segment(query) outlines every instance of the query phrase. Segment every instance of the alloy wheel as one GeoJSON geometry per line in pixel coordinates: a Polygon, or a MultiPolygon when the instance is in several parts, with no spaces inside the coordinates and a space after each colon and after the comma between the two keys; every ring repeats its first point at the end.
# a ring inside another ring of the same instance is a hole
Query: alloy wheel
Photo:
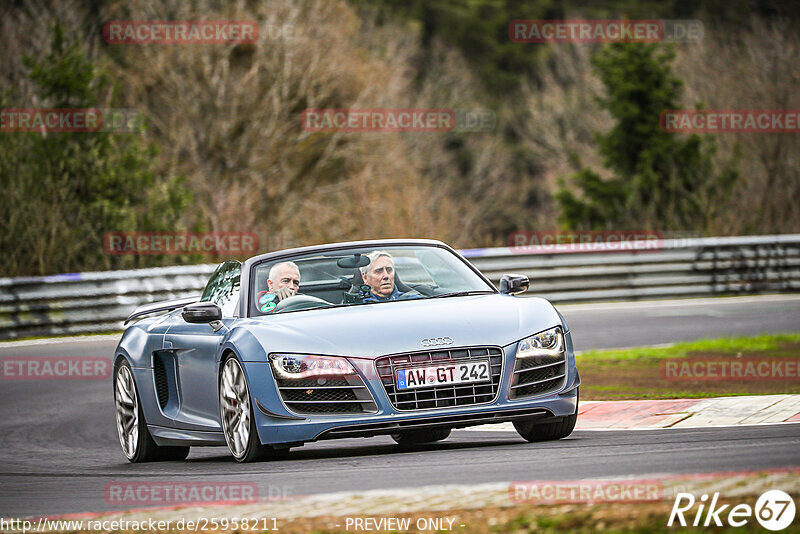
{"type": "Polygon", "coordinates": [[[232,454],[238,459],[242,458],[246,453],[250,436],[250,403],[249,394],[243,371],[236,358],[229,358],[224,365],[220,388],[220,403],[222,424],[226,441],[232,454]]]}
{"type": "Polygon", "coordinates": [[[137,452],[139,435],[139,415],[137,394],[131,371],[126,365],[121,365],[118,370],[115,382],[115,394],[116,416],[118,434],[122,448],[128,459],[133,459],[137,452]]]}

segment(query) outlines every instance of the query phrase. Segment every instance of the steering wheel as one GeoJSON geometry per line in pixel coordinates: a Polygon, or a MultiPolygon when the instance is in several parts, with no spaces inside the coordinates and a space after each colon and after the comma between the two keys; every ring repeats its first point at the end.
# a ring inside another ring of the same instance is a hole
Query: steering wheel
{"type": "Polygon", "coordinates": [[[308,295],[295,295],[284,299],[278,303],[272,312],[296,311],[317,308],[334,306],[333,304],[323,299],[308,295]]]}

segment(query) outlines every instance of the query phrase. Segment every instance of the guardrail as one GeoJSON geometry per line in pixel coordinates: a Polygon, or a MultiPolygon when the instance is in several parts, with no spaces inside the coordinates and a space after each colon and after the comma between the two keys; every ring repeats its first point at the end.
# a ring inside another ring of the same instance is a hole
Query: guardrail
{"type": "Polygon", "coordinates": [[[504,272],[515,272],[527,275],[532,282],[528,293],[546,297],[554,303],[607,300],[630,300],[655,298],[742,294],[793,291],[800,289],[800,234],[784,235],[662,240],[658,250],[594,253],[569,252],[525,254],[524,249],[500,248],[461,251],[480,270],[496,283],[504,272]]]}
{"type": "MultiPolygon", "coordinates": [[[[543,296],[555,303],[609,300],[620,300],[797,291],[800,287],[800,234],[784,235],[663,240],[658,250],[593,253],[538,250],[534,253],[521,248],[496,248],[463,250],[463,254],[496,284],[504,272],[526,274],[532,282],[527,295],[543,296]]],[[[29,336],[87,333],[122,330],[122,322],[135,307],[145,303],[197,295],[201,292],[215,265],[204,264],[123,271],[79,273],[40,277],[0,279],[0,340],[29,336]]]]}

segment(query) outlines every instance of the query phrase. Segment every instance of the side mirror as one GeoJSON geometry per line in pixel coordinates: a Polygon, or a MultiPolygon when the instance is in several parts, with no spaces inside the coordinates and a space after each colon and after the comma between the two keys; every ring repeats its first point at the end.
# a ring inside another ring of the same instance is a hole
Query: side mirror
{"type": "Polygon", "coordinates": [[[182,311],[182,316],[185,321],[189,323],[209,323],[221,320],[222,316],[220,307],[211,302],[198,302],[185,306],[182,311]]]}
{"type": "Polygon", "coordinates": [[[500,280],[500,292],[503,294],[508,294],[515,295],[520,294],[528,290],[529,286],[529,279],[526,275],[512,274],[503,274],[500,280]]]}

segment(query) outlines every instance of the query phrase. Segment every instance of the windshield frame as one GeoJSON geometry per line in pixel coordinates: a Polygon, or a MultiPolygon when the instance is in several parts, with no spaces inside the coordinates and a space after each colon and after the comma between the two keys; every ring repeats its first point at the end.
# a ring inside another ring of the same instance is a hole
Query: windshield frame
{"type": "MultiPolygon", "coordinates": [[[[240,309],[242,317],[267,317],[257,309],[254,299],[250,298],[251,287],[257,268],[264,263],[290,260],[299,256],[304,256],[316,253],[327,253],[357,248],[420,247],[440,248],[452,254],[485,283],[487,292],[499,294],[499,290],[489,279],[453,248],[440,241],[428,240],[387,239],[379,240],[360,241],[312,246],[268,253],[253,257],[245,261],[242,267],[242,273],[247,273],[240,288],[240,295],[247,295],[247,298],[240,298],[240,309]]],[[[329,309],[325,307],[315,309],[329,309]]],[[[342,306],[333,306],[337,308],[342,306]]]]}

